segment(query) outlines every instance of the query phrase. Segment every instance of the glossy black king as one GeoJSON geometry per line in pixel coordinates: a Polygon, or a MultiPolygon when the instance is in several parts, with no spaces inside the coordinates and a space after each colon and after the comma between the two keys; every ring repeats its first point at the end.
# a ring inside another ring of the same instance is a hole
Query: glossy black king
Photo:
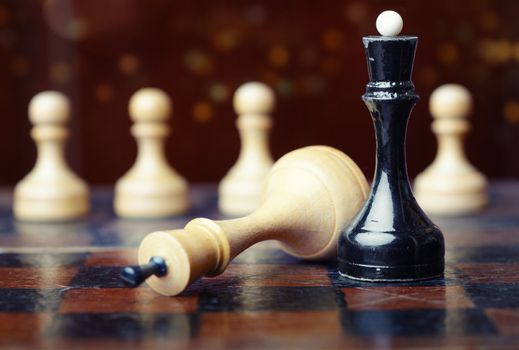
{"type": "Polygon", "coordinates": [[[341,275],[354,279],[373,281],[408,281],[426,279],[442,276],[444,269],[444,242],[442,233],[421,210],[412,193],[408,179],[405,155],[405,141],[407,125],[410,113],[419,98],[415,91],[411,78],[417,41],[417,37],[398,36],[394,37],[363,37],[370,81],[363,97],[373,119],[377,142],[377,160],[374,181],[369,199],[351,226],[343,231],[340,238],[338,256],[338,268],[341,275]]]}

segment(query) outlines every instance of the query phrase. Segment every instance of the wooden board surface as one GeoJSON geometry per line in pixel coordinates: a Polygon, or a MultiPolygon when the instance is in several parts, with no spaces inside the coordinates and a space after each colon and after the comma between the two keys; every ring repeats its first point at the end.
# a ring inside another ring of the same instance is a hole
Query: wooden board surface
{"type": "Polygon", "coordinates": [[[175,346],[179,348],[277,348],[281,349],[406,348],[461,348],[481,346],[485,348],[519,348],[519,182],[492,183],[491,206],[478,216],[434,220],[445,233],[447,245],[447,265],[445,278],[417,283],[371,284],[342,279],[338,276],[334,264],[303,263],[282,253],[273,242],[265,242],[250,249],[233,262],[222,276],[200,280],[178,297],[162,297],[145,286],[135,289],[126,289],[117,277],[122,266],[135,263],[136,248],[146,233],[156,230],[179,228],[195,215],[217,218],[215,186],[197,186],[192,190],[193,210],[188,216],[165,220],[119,220],[112,215],[111,192],[104,189],[94,190],[93,212],[87,221],[54,225],[19,223],[13,221],[9,212],[11,199],[9,190],[0,191],[0,345],[17,345],[21,348],[141,348],[175,346]]]}

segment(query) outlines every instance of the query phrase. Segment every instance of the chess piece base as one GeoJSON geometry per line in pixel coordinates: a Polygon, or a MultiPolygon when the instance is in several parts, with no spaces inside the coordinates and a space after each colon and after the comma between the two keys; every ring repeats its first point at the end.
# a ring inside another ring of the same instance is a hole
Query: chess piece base
{"type": "MultiPolygon", "coordinates": [[[[419,215],[412,218],[419,226],[398,229],[396,226],[394,231],[383,231],[367,230],[370,224],[365,222],[353,232],[346,236],[342,237],[338,260],[338,268],[341,275],[358,280],[387,282],[412,281],[430,279],[441,276],[444,270],[444,245],[442,233],[437,227],[423,227],[427,222],[419,215]]],[[[387,218],[380,217],[380,223],[387,218]]]]}
{"type": "Polygon", "coordinates": [[[416,198],[422,209],[431,215],[452,216],[470,214],[478,212],[485,207],[488,201],[487,190],[487,182],[484,176],[474,170],[456,173],[439,174],[433,171],[426,171],[416,177],[414,186],[416,198]]]}
{"type": "Polygon", "coordinates": [[[88,190],[85,184],[75,179],[68,179],[62,182],[49,184],[41,183],[21,182],[15,189],[13,204],[13,212],[16,219],[23,221],[48,222],[73,221],[85,217],[89,211],[90,207],[88,190]]]}
{"type": "Polygon", "coordinates": [[[417,200],[422,208],[428,213],[432,215],[445,216],[453,216],[475,214],[485,207],[488,201],[485,190],[480,192],[463,194],[465,193],[454,194],[432,193],[422,192],[416,196],[417,200]]]}
{"type": "Polygon", "coordinates": [[[425,280],[437,278],[443,276],[444,267],[444,263],[443,259],[439,261],[429,264],[425,264],[402,266],[375,266],[359,265],[346,262],[339,258],[339,272],[341,276],[356,280],[375,282],[400,282],[425,280]]]}
{"type": "Polygon", "coordinates": [[[114,210],[119,217],[126,218],[140,218],[144,219],[161,218],[184,214],[189,209],[189,203],[187,191],[187,184],[183,179],[179,178],[171,182],[163,183],[146,181],[147,185],[143,185],[140,181],[122,180],[117,183],[114,204],[114,210]]]}

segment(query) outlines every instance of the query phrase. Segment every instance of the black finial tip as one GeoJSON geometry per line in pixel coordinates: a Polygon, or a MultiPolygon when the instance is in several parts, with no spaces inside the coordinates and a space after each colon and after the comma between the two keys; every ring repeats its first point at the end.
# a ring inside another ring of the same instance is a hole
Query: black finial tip
{"type": "Polygon", "coordinates": [[[161,277],[167,274],[167,266],[165,261],[163,258],[156,256],[152,256],[147,264],[134,266],[128,266],[124,268],[121,272],[120,276],[124,284],[129,287],[137,287],[142,283],[149,277],[153,275],[161,277]]]}

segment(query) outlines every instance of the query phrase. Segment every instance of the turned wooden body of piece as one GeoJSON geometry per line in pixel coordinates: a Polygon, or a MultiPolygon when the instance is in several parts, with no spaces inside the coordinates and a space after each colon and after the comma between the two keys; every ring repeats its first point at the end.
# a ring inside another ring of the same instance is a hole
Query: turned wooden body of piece
{"type": "Polygon", "coordinates": [[[67,165],[65,157],[65,142],[69,134],[66,124],[70,116],[70,103],[66,96],[61,93],[53,91],[45,91],[34,96],[29,105],[29,118],[33,125],[31,135],[37,145],[37,159],[34,167],[15,187],[13,205],[14,216],[19,220],[44,222],[67,221],[82,218],[88,213],[90,204],[88,186],[67,165]]]}
{"type": "Polygon", "coordinates": [[[467,118],[472,108],[472,98],[467,89],[462,86],[454,84],[447,84],[436,89],[430,97],[430,111],[435,119],[431,127],[438,140],[438,150],[435,160],[427,169],[416,177],[414,187],[416,198],[420,205],[427,213],[439,215],[459,215],[473,213],[484,207],[487,202],[487,180],[466,158],[463,147],[463,140],[466,134],[471,129],[467,118]]]}
{"type": "Polygon", "coordinates": [[[168,163],[164,148],[165,140],[170,131],[167,124],[171,111],[171,102],[168,96],[163,91],[153,88],[145,88],[136,92],[131,98],[129,105],[129,112],[134,124],[131,129],[132,135],[136,138],[138,151],[136,161],[129,171],[116,183],[115,189],[114,210],[118,216],[130,218],[158,218],[181,214],[187,210],[189,205],[188,198],[188,188],[187,181],[174,170],[168,163]]]}
{"type": "Polygon", "coordinates": [[[191,283],[203,276],[213,276],[222,273],[231,260],[241,252],[257,242],[265,240],[277,240],[288,254],[305,259],[320,259],[335,258],[338,236],[341,230],[350,223],[366,200],[369,190],[367,182],[361,171],[352,160],[343,153],[333,148],[322,146],[312,146],[291,152],[280,159],[269,173],[263,193],[263,202],[260,208],[248,216],[242,218],[224,221],[214,221],[207,219],[195,219],[188,223],[184,229],[151,233],[143,241],[139,249],[138,258],[140,264],[147,264],[152,257],[159,257],[165,260],[168,272],[160,277],[152,276],[147,279],[148,284],[159,293],[166,295],[175,295],[181,292],[191,283]]]}
{"type": "Polygon", "coordinates": [[[236,217],[251,213],[260,206],[262,186],[273,164],[273,160],[268,147],[268,138],[272,123],[270,115],[274,107],[274,94],[268,86],[257,82],[249,82],[241,86],[236,92],[234,98],[234,109],[239,116],[236,123],[240,135],[241,145],[240,153],[237,161],[221,181],[219,185],[219,199],[218,203],[219,209],[223,214],[236,217]]]}

